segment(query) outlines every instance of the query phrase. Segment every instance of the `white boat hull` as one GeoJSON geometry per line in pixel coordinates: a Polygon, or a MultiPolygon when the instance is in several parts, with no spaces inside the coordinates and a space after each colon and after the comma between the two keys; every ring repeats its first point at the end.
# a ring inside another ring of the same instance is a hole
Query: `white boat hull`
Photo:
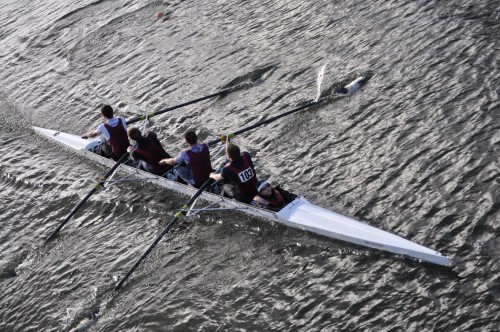
{"type": "MultiPolygon", "coordinates": [[[[425,261],[441,265],[449,265],[450,259],[438,252],[415,243],[398,236],[312,204],[302,197],[289,204],[278,213],[258,208],[227,198],[204,191],[201,198],[210,202],[216,203],[225,208],[237,209],[251,215],[266,219],[280,222],[289,226],[306,230],[318,234],[372,248],[410,256],[425,261]]],[[[98,139],[84,139],[75,135],[37,127],[32,128],[41,135],[57,142],[91,159],[111,168],[115,164],[112,160],[104,158],[90,151],[95,151],[99,144],[98,139]]],[[[133,174],[136,178],[143,179],[161,186],[190,196],[196,193],[197,189],[186,185],[144,172],[122,164],[120,170],[129,174],[133,174]]]]}
{"type": "Polygon", "coordinates": [[[314,205],[302,198],[299,198],[282,209],[278,214],[281,222],[287,225],[303,229],[329,237],[357,244],[368,247],[411,256],[426,261],[441,265],[448,265],[451,260],[447,257],[442,255],[438,252],[415,243],[398,236],[339,214],[314,205]]]}

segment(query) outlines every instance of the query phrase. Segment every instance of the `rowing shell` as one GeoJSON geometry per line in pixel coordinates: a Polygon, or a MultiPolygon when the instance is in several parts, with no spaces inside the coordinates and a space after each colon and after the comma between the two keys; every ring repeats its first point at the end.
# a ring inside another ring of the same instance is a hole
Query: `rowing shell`
{"type": "MultiPolygon", "coordinates": [[[[298,198],[278,212],[269,211],[236,201],[229,198],[207,192],[203,192],[201,198],[209,202],[214,203],[224,208],[238,210],[261,218],[280,222],[289,226],[310,231],[314,233],[360,245],[412,257],[439,265],[449,265],[451,259],[438,252],[405,239],[401,237],[312,204],[303,197],[298,198]]],[[[84,139],[75,135],[37,127],[33,127],[36,133],[59,143],[82,156],[109,167],[113,166],[114,162],[95,153],[99,145],[99,139],[84,139]]],[[[172,190],[191,196],[195,193],[198,189],[148,173],[126,165],[121,165],[120,170],[138,179],[142,179],[172,190]]]]}

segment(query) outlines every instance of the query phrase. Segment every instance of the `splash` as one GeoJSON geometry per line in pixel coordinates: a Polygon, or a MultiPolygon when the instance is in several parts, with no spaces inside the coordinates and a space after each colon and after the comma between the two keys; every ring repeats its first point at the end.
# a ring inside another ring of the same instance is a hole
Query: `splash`
{"type": "Polygon", "coordinates": [[[329,64],[327,63],[320,68],[317,79],[317,94],[314,100],[316,102],[318,101],[321,95],[321,84],[323,80],[326,67],[329,64]]]}

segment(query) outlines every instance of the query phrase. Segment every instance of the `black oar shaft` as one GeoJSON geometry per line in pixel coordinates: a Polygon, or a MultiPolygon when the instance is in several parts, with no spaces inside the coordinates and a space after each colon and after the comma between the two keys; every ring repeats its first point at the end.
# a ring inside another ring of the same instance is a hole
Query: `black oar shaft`
{"type": "MultiPolygon", "coordinates": [[[[201,101],[219,96],[223,94],[231,92],[243,86],[248,83],[243,83],[233,87],[225,89],[209,95],[202,97],[174,106],[155,112],[148,115],[148,117],[152,117],[157,115],[166,113],[186,106],[197,103],[201,101]]],[[[126,122],[127,126],[129,124],[131,124],[145,119],[145,116],[138,116],[136,117],[131,119],[126,122]]]]}
{"type": "MultiPolygon", "coordinates": [[[[141,263],[149,254],[164,236],[164,235],[168,233],[172,227],[176,224],[180,217],[178,213],[174,218],[165,228],[162,232],[155,240],[146,251],[116,286],[115,291],[119,290],[124,283],[137,268],[141,263]]],[[[235,136],[253,129],[264,125],[274,121],[282,117],[298,112],[315,104],[320,101],[313,101],[298,107],[284,113],[262,121],[248,127],[239,130],[231,134],[231,135],[235,136]]],[[[191,198],[187,204],[182,208],[190,207],[193,203],[202,193],[205,189],[213,183],[213,179],[209,178],[203,185],[191,198]]],[[[220,139],[219,139],[208,142],[208,145],[213,145],[220,142],[220,139]]]]}
{"type": "MultiPolygon", "coordinates": [[[[55,237],[58,233],[64,226],[73,216],[98,189],[99,186],[101,186],[101,182],[98,182],[94,187],[77,206],[75,206],[65,219],[49,237],[45,240],[45,244],[55,237]]],[[[117,168],[125,161],[129,154],[125,153],[113,166],[105,175],[102,180],[105,180],[114,173],[117,168]]]]}
{"type": "MultiPolygon", "coordinates": [[[[155,112],[149,115],[149,117],[161,114],[199,102],[208,99],[212,98],[231,92],[248,84],[246,81],[235,86],[216,92],[212,94],[189,101],[166,109],[155,112]]],[[[97,188],[93,188],[85,197],[71,212],[61,224],[57,228],[46,240],[45,243],[49,242],[53,238],[54,238],[63,227],[84,204],[97,190],[97,188]]],[[[108,172],[104,177],[104,180],[108,178],[118,167],[125,159],[129,153],[125,153],[120,159],[108,172]]],[[[139,116],[129,120],[125,123],[130,124],[145,119],[145,116],[139,116]]]]}
{"type": "MultiPolygon", "coordinates": [[[[286,112],[270,118],[256,123],[250,126],[238,130],[230,135],[235,136],[251,130],[256,128],[270,123],[278,119],[286,116],[300,111],[304,109],[312,106],[318,103],[320,101],[313,101],[301,106],[299,106],[291,110],[286,112]]],[[[218,139],[217,139],[206,143],[210,146],[218,143],[222,140],[218,139]]]]}
{"type": "MultiPolygon", "coordinates": [[[[180,214],[185,214],[181,210],[165,228],[162,232],[149,247],[146,251],[128,272],[115,287],[115,291],[118,291],[125,282],[141,263],[149,254],[166,234],[168,233],[173,226],[177,223],[181,216],[180,214]]],[[[192,196],[188,202],[183,208],[191,206],[195,201],[203,192],[207,188],[212,184],[214,180],[210,178],[202,185],[196,193],[192,196]]]]}
{"type": "MultiPolygon", "coordinates": [[[[176,224],[180,217],[178,213],[174,218],[165,228],[162,232],[150,246],[146,251],[122,279],[115,288],[115,291],[119,290],[124,283],[137,268],[141,263],[149,254],[169,230],[176,224]]],[[[262,121],[248,127],[239,130],[231,134],[231,135],[235,136],[274,121],[282,117],[298,112],[315,104],[320,101],[313,101],[298,107],[284,113],[262,121]]],[[[212,184],[214,180],[210,178],[203,185],[191,198],[187,204],[183,208],[190,207],[193,203],[202,193],[206,188],[212,184]]],[[[208,145],[213,145],[220,142],[220,139],[219,139],[208,142],[208,145]]]]}
{"type": "Polygon", "coordinates": [[[77,206],[75,206],[65,219],[53,232],[45,241],[45,243],[47,243],[53,239],[64,226],[72,217],[85,203],[95,192],[98,189],[94,188],[93,188],[77,206]]]}
{"type": "Polygon", "coordinates": [[[155,247],[160,241],[166,233],[168,233],[171,228],[176,224],[179,218],[177,216],[173,218],[173,219],[165,228],[162,232],[155,240],[141,257],[121,280],[115,288],[115,291],[119,290],[123,284],[137,268],[141,263],[149,254],[155,247]]]}

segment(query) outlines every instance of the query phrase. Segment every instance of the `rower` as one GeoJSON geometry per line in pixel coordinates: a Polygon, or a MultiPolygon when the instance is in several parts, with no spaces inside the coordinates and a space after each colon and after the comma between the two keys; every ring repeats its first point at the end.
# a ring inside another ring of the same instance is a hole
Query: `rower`
{"type": "Polygon", "coordinates": [[[172,166],[159,164],[160,160],[171,157],[164,149],[157,137],[156,133],[150,132],[143,136],[141,132],[138,128],[132,127],[128,129],[128,137],[136,143],[136,148],[130,147],[126,150],[130,153],[131,160],[138,161],[137,169],[138,168],[157,175],[162,175],[172,169],[172,166]]]}
{"type": "Polygon", "coordinates": [[[212,170],[210,155],[208,144],[204,143],[198,143],[198,139],[196,133],[193,131],[187,131],[184,136],[185,141],[190,147],[182,151],[174,158],[168,158],[160,160],[160,164],[165,165],[172,165],[179,164],[174,167],[174,173],[178,179],[180,179],[188,184],[198,188],[209,179],[209,176],[212,170]],[[184,162],[185,166],[180,164],[184,162]]]}
{"type": "Polygon", "coordinates": [[[274,211],[278,211],[297,198],[298,196],[283,189],[279,186],[273,187],[265,180],[259,180],[256,185],[256,187],[258,194],[254,198],[251,204],[261,208],[269,209],[274,211]]]}
{"type": "Polygon", "coordinates": [[[92,138],[101,135],[104,137],[105,141],[100,144],[99,150],[99,154],[105,157],[110,158],[116,161],[126,153],[129,146],[129,143],[126,130],[127,128],[125,119],[122,116],[114,117],[112,107],[109,105],[103,105],[101,108],[101,113],[105,120],[105,122],[101,124],[94,130],[89,131],[81,136],[83,139],[92,138]]]}
{"type": "Polygon", "coordinates": [[[210,177],[217,181],[226,180],[222,187],[223,194],[245,203],[250,203],[257,192],[256,188],[257,178],[253,163],[248,152],[241,153],[239,148],[236,144],[229,143],[226,147],[226,157],[230,162],[225,165],[220,171],[220,173],[211,173],[210,177]]]}

